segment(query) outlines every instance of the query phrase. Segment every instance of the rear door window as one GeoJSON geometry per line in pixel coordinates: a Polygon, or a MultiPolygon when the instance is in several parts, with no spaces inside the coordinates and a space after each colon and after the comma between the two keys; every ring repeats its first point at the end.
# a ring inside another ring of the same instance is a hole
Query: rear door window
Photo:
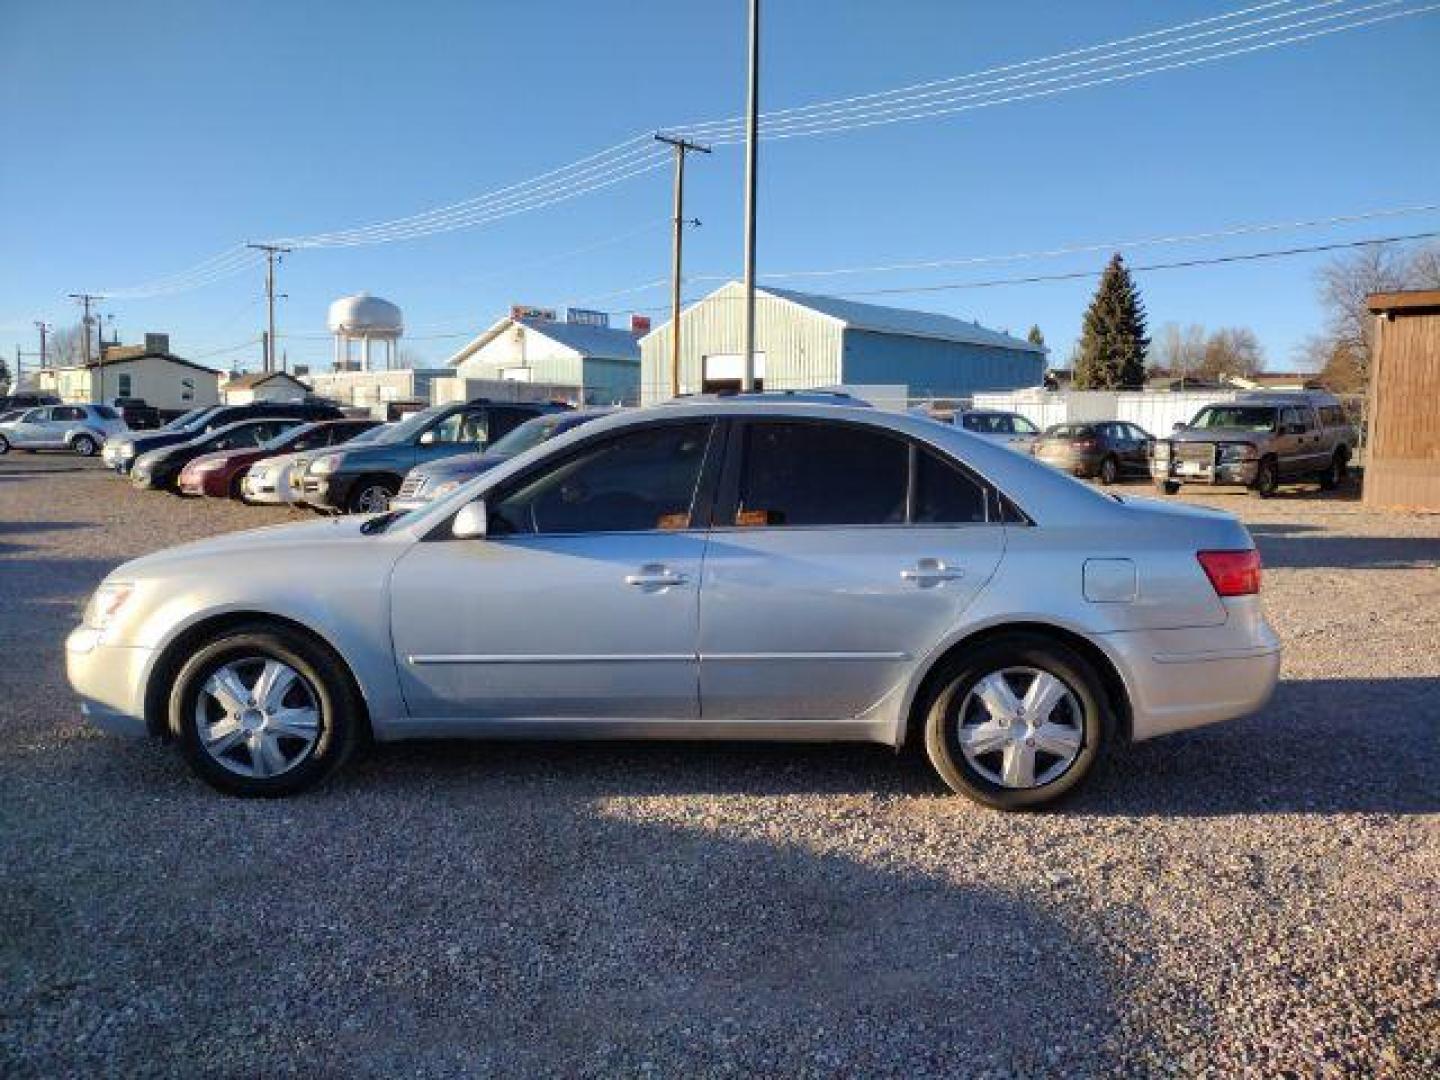
{"type": "Polygon", "coordinates": [[[986,489],[968,474],[926,449],[917,449],[913,524],[949,524],[982,523],[987,520],[988,497],[986,489]]]}
{"type": "Polygon", "coordinates": [[[905,522],[909,451],[906,443],[898,437],[856,425],[796,422],[751,422],[744,428],[741,472],[733,525],[745,527],[761,526],[872,525],[899,524],[905,522]]]}

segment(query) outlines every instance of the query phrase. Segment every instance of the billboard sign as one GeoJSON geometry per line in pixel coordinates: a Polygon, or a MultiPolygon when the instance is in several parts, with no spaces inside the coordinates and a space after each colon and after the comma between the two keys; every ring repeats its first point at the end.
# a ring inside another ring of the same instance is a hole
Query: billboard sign
{"type": "Polygon", "coordinates": [[[567,322],[571,324],[582,325],[605,328],[609,328],[609,316],[606,312],[595,310],[576,308],[567,308],[567,322]]]}
{"type": "Polygon", "coordinates": [[[631,333],[639,335],[648,334],[651,330],[651,317],[644,315],[632,315],[630,319],[630,327],[631,333]]]}
{"type": "Polygon", "coordinates": [[[532,305],[518,304],[512,304],[509,316],[513,319],[531,319],[549,321],[556,321],[557,317],[555,309],[544,308],[532,305]]]}

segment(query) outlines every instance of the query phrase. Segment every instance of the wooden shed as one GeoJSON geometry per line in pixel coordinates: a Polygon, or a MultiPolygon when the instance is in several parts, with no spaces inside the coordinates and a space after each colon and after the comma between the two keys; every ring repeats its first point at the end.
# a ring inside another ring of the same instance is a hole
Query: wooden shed
{"type": "Polygon", "coordinates": [[[1440,511],[1440,290],[1377,293],[1368,298],[1368,309],[1376,316],[1368,401],[1369,431],[1365,463],[1364,503],[1374,506],[1440,511]]]}

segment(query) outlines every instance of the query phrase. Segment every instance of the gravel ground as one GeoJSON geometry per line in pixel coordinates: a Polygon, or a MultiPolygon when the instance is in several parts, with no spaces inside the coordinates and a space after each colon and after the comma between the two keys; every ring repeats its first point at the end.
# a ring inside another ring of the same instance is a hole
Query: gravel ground
{"type": "Polygon", "coordinates": [[[1266,604],[1287,646],[1283,686],[1261,716],[1135,747],[1062,813],[1004,817],[948,796],[920,764],[878,748],[440,744],[378,749],[318,794],[278,804],[221,799],[191,778],[172,750],[105,737],[83,727],[64,681],[61,644],[86,594],[118,560],[182,540],[289,518],[290,513],[145,495],[69,458],[14,455],[0,461],[0,1067],[4,1076],[113,1075],[1012,1075],[1191,1074],[1436,1076],[1440,1063],[1440,517],[1370,514],[1346,498],[1210,496],[1248,521],[1267,559],[1266,604]]]}

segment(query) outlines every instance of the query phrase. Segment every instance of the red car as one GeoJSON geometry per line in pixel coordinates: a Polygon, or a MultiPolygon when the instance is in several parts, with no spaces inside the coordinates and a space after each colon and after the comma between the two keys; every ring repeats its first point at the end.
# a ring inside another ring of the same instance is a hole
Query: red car
{"type": "Polygon", "coordinates": [[[366,418],[321,421],[294,427],[262,445],[218,451],[196,457],[184,467],[178,478],[178,488],[181,495],[237,499],[241,497],[241,483],[246,472],[256,461],[273,456],[338,445],[378,425],[380,421],[366,418]]]}

